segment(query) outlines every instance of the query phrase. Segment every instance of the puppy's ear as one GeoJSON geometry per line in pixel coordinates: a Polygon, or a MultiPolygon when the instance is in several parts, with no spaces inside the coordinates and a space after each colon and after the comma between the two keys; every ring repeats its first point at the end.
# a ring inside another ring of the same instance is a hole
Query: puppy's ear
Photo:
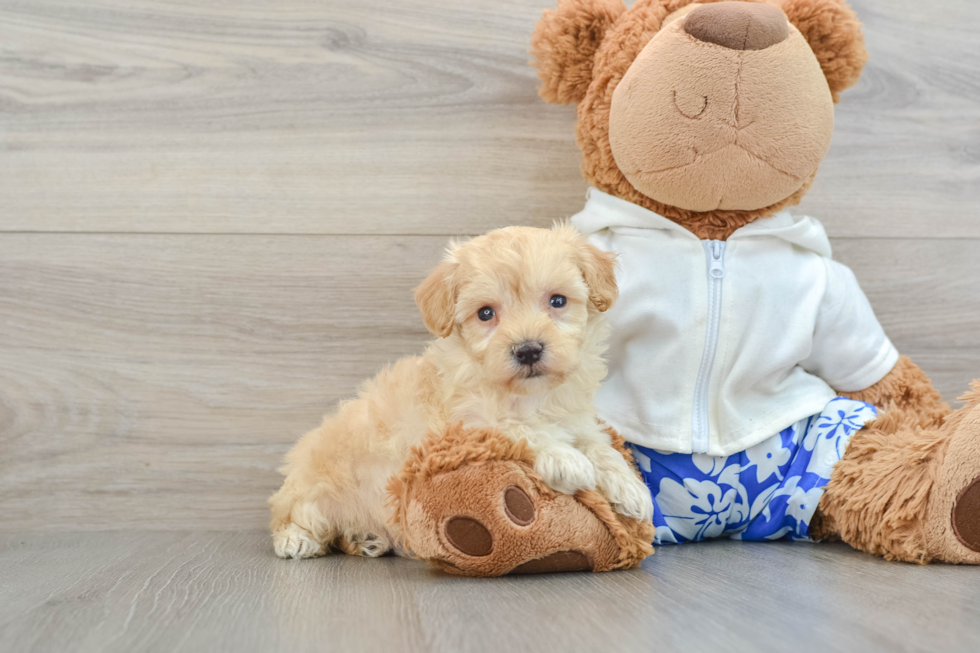
{"type": "Polygon", "coordinates": [[[601,250],[590,243],[583,237],[579,235],[579,265],[590,292],[590,299],[598,311],[603,312],[611,308],[618,298],[618,288],[615,275],[615,254],[601,250]]]}
{"type": "Polygon", "coordinates": [[[455,260],[447,259],[438,265],[430,274],[415,290],[415,300],[418,307],[421,312],[424,324],[429,331],[438,337],[448,337],[452,332],[455,320],[455,290],[454,277],[459,264],[455,260]]]}
{"type": "Polygon", "coordinates": [[[540,80],[539,95],[550,103],[565,104],[581,101],[592,79],[594,56],[606,32],[626,9],[622,0],[559,0],[557,10],[547,10],[537,24],[532,36],[532,65],[537,67],[540,80]]]}
{"type": "Polygon", "coordinates": [[[868,57],[861,28],[861,24],[854,12],[844,0],[784,0],[782,7],[789,20],[803,35],[814,52],[826,78],[835,103],[839,102],[839,96],[842,91],[854,85],[858,80],[868,57]]]}

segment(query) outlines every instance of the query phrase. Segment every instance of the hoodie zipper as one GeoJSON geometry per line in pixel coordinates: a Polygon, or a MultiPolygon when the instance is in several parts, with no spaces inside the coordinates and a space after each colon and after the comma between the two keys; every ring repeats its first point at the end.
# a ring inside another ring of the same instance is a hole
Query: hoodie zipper
{"type": "Polygon", "coordinates": [[[695,388],[692,417],[692,453],[706,453],[709,448],[710,431],[709,412],[709,391],[711,374],[718,345],[721,318],[722,298],[722,286],[725,273],[725,256],[726,242],[718,240],[706,240],[702,242],[706,254],[708,291],[707,304],[707,319],[704,348],[695,388]]]}

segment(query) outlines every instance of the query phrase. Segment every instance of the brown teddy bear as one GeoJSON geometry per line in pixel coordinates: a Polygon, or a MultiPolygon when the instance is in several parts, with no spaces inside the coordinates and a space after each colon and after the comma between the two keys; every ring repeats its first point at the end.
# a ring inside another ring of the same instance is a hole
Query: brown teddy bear
{"type": "MultiPolygon", "coordinates": [[[[819,222],[785,212],[805,195],[828,148],[833,126],[833,107],[841,92],[856,82],[867,57],[859,21],[843,0],[726,1],[638,0],[628,10],[621,0],[559,0],[557,10],[547,11],[533,34],[532,47],[545,101],[578,104],[577,133],[584,175],[592,187],[586,207],[572,222],[601,248],[618,253],[620,300],[609,312],[612,328],[609,376],[598,399],[599,415],[627,439],[655,499],[657,542],[682,542],[724,536],[740,539],[837,539],[888,560],[980,564],[980,384],[963,398],[967,405],[952,413],[920,369],[891,345],[849,269],[831,260],[830,244],[819,222]]],[[[460,432],[421,448],[392,487],[397,517],[414,552],[456,573],[486,575],[525,571],[628,568],[648,554],[649,529],[613,515],[600,496],[558,496],[535,479],[527,454],[499,444],[493,435],[460,432]],[[447,524],[462,515],[455,527],[471,537],[447,537],[447,524]]]]}

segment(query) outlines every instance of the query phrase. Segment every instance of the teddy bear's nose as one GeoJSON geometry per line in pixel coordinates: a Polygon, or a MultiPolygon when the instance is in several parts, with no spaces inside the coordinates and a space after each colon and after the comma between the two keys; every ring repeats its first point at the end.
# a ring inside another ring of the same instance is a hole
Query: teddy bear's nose
{"type": "Polygon", "coordinates": [[[788,21],[783,11],[772,5],[752,2],[729,1],[703,5],[690,12],[685,19],[684,28],[687,33],[701,41],[715,44],[738,51],[751,50],[763,50],[784,40],[789,36],[788,21]]]}

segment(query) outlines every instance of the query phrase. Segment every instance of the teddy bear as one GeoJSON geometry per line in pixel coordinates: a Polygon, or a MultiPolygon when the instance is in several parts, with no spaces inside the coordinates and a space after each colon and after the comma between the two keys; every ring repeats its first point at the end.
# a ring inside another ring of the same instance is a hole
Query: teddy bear
{"type": "Polygon", "coordinates": [[[392,484],[392,503],[411,550],[455,573],[478,575],[581,569],[604,570],[634,566],[651,551],[641,544],[651,536],[656,544],[693,542],[718,537],[746,540],[837,540],[886,560],[980,564],[980,382],[962,397],[965,406],[952,412],[921,369],[893,347],[850,270],[833,260],[828,237],[819,221],[787,211],[807,193],[829,145],[840,93],[857,82],[867,57],[859,20],[843,0],[637,0],[628,10],[622,0],[559,0],[557,9],[546,11],[531,39],[543,100],[577,106],[577,138],[589,191],[585,208],[571,220],[597,247],[617,254],[620,300],[608,312],[612,329],[608,376],[596,401],[601,418],[627,441],[621,452],[634,460],[655,501],[654,530],[613,515],[598,494],[556,495],[535,478],[530,461],[485,433],[430,439],[392,484]],[[445,534],[448,521],[465,514],[471,550],[445,534]],[[516,498],[531,523],[514,518],[507,492],[516,498]]]}

